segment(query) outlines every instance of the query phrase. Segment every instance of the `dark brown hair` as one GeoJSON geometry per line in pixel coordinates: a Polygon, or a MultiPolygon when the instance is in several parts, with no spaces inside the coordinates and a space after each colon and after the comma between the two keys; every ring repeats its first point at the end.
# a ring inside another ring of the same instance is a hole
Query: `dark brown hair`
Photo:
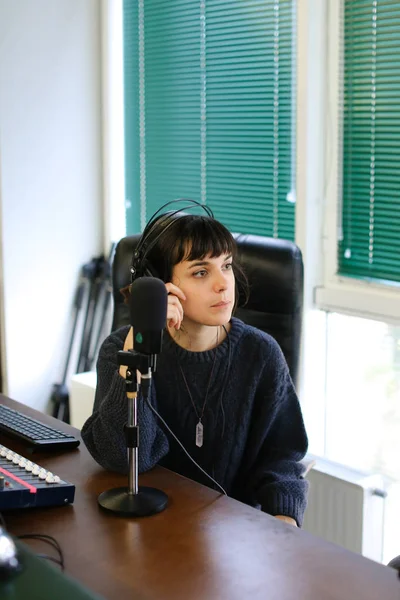
{"type": "MultiPolygon", "coordinates": [[[[161,279],[166,283],[171,281],[174,266],[184,260],[202,260],[208,256],[213,258],[225,254],[232,254],[232,266],[236,281],[235,308],[240,294],[246,301],[248,296],[248,284],[247,279],[238,261],[237,254],[237,245],[232,235],[224,225],[210,216],[187,214],[181,212],[171,215],[167,213],[159,216],[143,239],[139,241],[139,262],[138,275],[149,273],[161,279]]],[[[121,290],[127,304],[129,298],[131,285],[121,290]]]]}

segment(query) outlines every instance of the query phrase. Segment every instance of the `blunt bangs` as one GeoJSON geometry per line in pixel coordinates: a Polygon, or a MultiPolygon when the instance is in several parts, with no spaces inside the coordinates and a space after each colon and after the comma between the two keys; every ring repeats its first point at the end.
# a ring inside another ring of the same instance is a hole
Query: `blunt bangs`
{"type": "Polygon", "coordinates": [[[152,274],[167,282],[172,281],[173,267],[184,260],[192,261],[203,260],[208,256],[214,258],[223,255],[231,255],[236,283],[240,289],[247,290],[247,279],[237,259],[237,248],[235,240],[227,228],[213,217],[181,213],[171,215],[172,221],[167,212],[154,227],[147,241],[149,249],[146,255],[147,266],[151,268],[152,274]]]}
{"type": "Polygon", "coordinates": [[[236,244],[234,238],[226,227],[216,220],[209,217],[203,216],[188,215],[177,220],[171,232],[175,234],[175,244],[172,251],[172,264],[174,265],[184,260],[192,261],[197,260],[202,260],[208,256],[215,258],[224,254],[236,256],[236,244]]]}

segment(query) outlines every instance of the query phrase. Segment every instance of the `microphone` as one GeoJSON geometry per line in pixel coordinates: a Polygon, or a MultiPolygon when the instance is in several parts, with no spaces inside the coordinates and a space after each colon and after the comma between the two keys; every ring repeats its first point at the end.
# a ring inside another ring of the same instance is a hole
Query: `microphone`
{"type": "Polygon", "coordinates": [[[131,287],[131,293],[129,309],[130,311],[130,324],[132,325],[134,333],[134,348],[137,352],[148,355],[156,355],[161,352],[163,331],[166,325],[167,311],[167,290],[163,281],[153,277],[142,277],[135,280],[131,287]]]}
{"type": "Polygon", "coordinates": [[[150,390],[152,372],[156,372],[156,356],[161,352],[163,333],[166,324],[167,312],[167,291],[163,281],[153,277],[142,277],[135,280],[132,285],[129,308],[130,316],[130,322],[133,328],[134,342],[134,352],[144,356],[139,362],[138,369],[141,373],[141,384],[143,397],[147,397],[150,390]]]}
{"type": "Polygon", "coordinates": [[[156,368],[156,356],[161,352],[163,332],[166,325],[168,296],[165,284],[159,279],[151,277],[142,277],[135,280],[132,285],[129,305],[130,321],[133,329],[134,341],[133,351],[118,351],[118,363],[127,366],[126,377],[126,388],[128,404],[128,422],[125,426],[125,434],[127,446],[129,471],[128,472],[128,487],[114,488],[101,493],[98,499],[100,506],[105,509],[123,516],[146,516],[160,512],[166,508],[168,501],[167,495],[159,489],[138,486],[138,476],[139,426],[137,420],[137,394],[140,386],[143,395],[147,402],[150,388],[152,374],[156,368]],[[139,386],[136,376],[136,369],[141,373],[141,381],[139,386]]]}

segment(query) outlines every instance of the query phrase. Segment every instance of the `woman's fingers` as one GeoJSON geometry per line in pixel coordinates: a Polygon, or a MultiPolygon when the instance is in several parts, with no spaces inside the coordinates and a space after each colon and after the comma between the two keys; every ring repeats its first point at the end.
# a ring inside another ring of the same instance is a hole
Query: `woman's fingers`
{"type": "Polygon", "coordinates": [[[183,317],[183,309],[179,299],[172,294],[168,296],[167,315],[167,320],[170,327],[174,327],[179,330],[183,317]]]}
{"type": "Polygon", "coordinates": [[[178,287],[170,282],[169,282],[165,284],[168,294],[172,294],[185,301],[186,297],[182,290],[178,287]]]}
{"type": "Polygon", "coordinates": [[[168,292],[167,320],[167,322],[169,327],[175,327],[176,329],[180,328],[183,318],[184,313],[182,305],[180,300],[186,300],[184,293],[175,285],[171,283],[167,283],[166,288],[168,292]]]}
{"type": "MultiPolygon", "coordinates": [[[[130,328],[124,342],[124,345],[123,350],[125,351],[132,350],[134,346],[133,339],[133,330],[131,326],[130,328]]],[[[123,365],[120,365],[119,370],[120,375],[125,378],[126,378],[126,376],[127,366],[123,365]]]]}

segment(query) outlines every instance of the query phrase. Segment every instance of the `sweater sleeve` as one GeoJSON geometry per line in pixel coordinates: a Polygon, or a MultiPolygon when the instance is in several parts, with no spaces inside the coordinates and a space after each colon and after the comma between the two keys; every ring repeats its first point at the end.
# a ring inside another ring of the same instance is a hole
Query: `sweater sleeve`
{"type": "Polygon", "coordinates": [[[284,515],[294,518],[301,527],[307,502],[308,482],[303,478],[304,468],[301,462],[307,451],[308,441],[299,403],[283,353],[275,340],[271,340],[271,351],[263,370],[257,390],[248,445],[249,466],[245,478],[247,491],[255,504],[261,505],[262,510],[272,515],[284,515]]]}
{"type": "MultiPolygon", "coordinates": [[[[84,425],[81,432],[83,441],[96,462],[108,470],[124,473],[128,471],[127,448],[125,439],[124,428],[128,418],[128,401],[126,395],[125,380],[119,373],[117,354],[123,347],[123,340],[119,332],[112,334],[103,342],[97,363],[97,382],[93,412],[84,425]]],[[[166,455],[169,449],[167,437],[158,426],[155,417],[147,405],[138,395],[137,417],[140,430],[139,463],[138,468],[140,472],[144,472],[154,467],[162,457],[166,455]]],[[[156,403],[154,387],[152,385],[151,400],[153,407],[156,403]]]]}

